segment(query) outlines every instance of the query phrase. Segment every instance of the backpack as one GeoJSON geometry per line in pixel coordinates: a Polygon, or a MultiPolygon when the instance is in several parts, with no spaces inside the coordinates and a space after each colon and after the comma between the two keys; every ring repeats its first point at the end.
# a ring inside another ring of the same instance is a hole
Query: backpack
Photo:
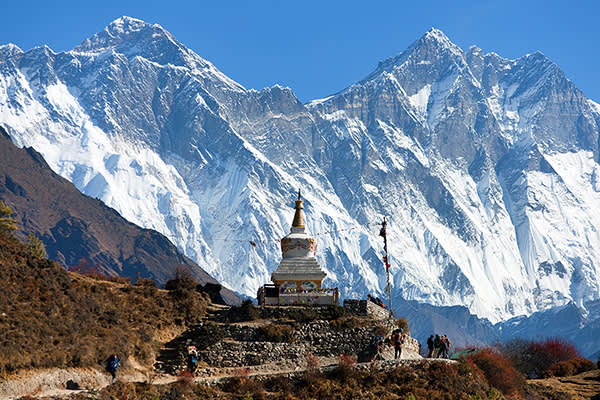
{"type": "Polygon", "coordinates": [[[114,356],[110,356],[106,361],[105,365],[105,369],[110,372],[111,371],[116,371],[118,368],[120,359],[119,358],[114,356]]]}

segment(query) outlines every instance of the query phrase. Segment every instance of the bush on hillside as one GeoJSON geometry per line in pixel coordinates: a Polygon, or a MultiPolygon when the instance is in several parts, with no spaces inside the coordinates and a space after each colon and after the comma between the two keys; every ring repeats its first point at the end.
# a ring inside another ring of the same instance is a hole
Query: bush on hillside
{"type": "Polygon", "coordinates": [[[538,341],[522,339],[517,338],[500,345],[501,350],[513,363],[516,369],[528,378],[538,378],[542,376],[542,372],[561,361],[566,361],[580,357],[582,356],[571,342],[561,338],[548,338],[538,341]]]}
{"type": "Polygon", "coordinates": [[[584,358],[576,358],[571,360],[563,361],[554,364],[542,372],[542,376],[545,378],[556,376],[557,377],[562,377],[575,375],[584,372],[596,369],[596,365],[591,361],[584,358]]]}
{"type": "Polygon", "coordinates": [[[525,385],[525,381],[522,375],[515,369],[510,360],[498,351],[491,348],[485,348],[480,351],[467,356],[466,361],[479,369],[489,384],[499,390],[506,395],[514,395],[520,393],[525,385]]]}
{"type": "Polygon", "coordinates": [[[155,288],[157,287],[156,283],[153,279],[149,278],[143,278],[139,276],[137,278],[136,277],[135,286],[147,287],[151,288],[155,288]]]}
{"type": "Polygon", "coordinates": [[[410,335],[410,332],[407,319],[403,317],[396,319],[396,324],[397,328],[402,329],[404,334],[410,335]]]}
{"type": "Polygon", "coordinates": [[[191,271],[188,267],[180,266],[176,266],[174,273],[174,277],[166,282],[165,287],[166,290],[189,289],[194,289],[200,284],[194,277],[191,271]]]}
{"type": "Polygon", "coordinates": [[[291,326],[287,325],[277,324],[271,324],[262,326],[257,329],[258,339],[261,341],[281,343],[290,343],[294,341],[294,330],[291,326]]]}
{"type": "Polygon", "coordinates": [[[222,317],[225,322],[244,322],[259,319],[260,315],[258,310],[253,304],[251,300],[246,300],[239,306],[233,306],[228,310],[224,313],[222,317]]]}

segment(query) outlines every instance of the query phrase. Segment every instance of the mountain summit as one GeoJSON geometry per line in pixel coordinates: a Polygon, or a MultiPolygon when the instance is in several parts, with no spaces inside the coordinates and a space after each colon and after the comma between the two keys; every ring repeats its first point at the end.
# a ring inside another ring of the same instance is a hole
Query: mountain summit
{"type": "Polygon", "coordinates": [[[381,63],[367,78],[326,99],[302,105],[289,89],[246,90],[181,44],[161,27],[123,16],[70,52],[55,54],[50,51],[5,51],[0,78],[0,121],[18,145],[35,147],[55,170],[87,194],[99,198],[134,223],[160,231],[203,268],[229,286],[252,297],[279,264],[278,240],[289,230],[294,194],[301,187],[307,206],[307,231],[319,239],[319,262],[327,274],[326,287],[339,286],[344,297],[383,292],[386,282],[377,224],[387,215],[391,268],[392,302],[407,299],[438,305],[464,305],[473,313],[496,322],[573,303],[583,310],[600,296],[600,217],[596,210],[600,203],[599,108],[568,80],[559,68],[539,52],[513,60],[472,48],[465,52],[434,28],[402,53],[381,63]]]}

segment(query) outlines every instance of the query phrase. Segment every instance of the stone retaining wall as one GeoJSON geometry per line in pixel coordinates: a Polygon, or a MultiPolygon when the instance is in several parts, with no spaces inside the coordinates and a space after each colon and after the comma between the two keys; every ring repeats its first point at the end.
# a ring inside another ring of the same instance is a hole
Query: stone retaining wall
{"type": "MultiPolygon", "coordinates": [[[[302,324],[300,328],[294,331],[290,343],[278,343],[261,341],[257,329],[251,326],[230,324],[222,326],[226,334],[225,338],[207,349],[200,352],[200,359],[213,367],[236,367],[274,363],[303,363],[307,354],[313,354],[320,357],[337,357],[343,354],[356,356],[359,361],[368,361],[374,356],[375,350],[371,345],[373,337],[383,333],[387,338],[394,328],[394,320],[379,320],[376,324],[365,327],[346,329],[340,330],[329,321],[318,320],[302,324]]],[[[418,353],[418,342],[414,339],[407,336],[403,348],[403,352],[418,353]]],[[[387,345],[388,349],[385,358],[393,358],[393,351],[391,345],[387,345]]]]}

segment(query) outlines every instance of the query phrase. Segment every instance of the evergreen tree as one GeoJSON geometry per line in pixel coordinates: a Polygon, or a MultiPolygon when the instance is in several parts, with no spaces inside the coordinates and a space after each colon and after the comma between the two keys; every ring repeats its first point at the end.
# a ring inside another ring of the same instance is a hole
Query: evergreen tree
{"type": "Polygon", "coordinates": [[[9,234],[13,232],[13,231],[17,229],[16,225],[16,221],[11,217],[12,213],[12,209],[5,203],[0,199],[0,233],[9,234]]]}
{"type": "Polygon", "coordinates": [[[26,243],[27,247],[31,253],[41,258],[45,258],[47,255],[44,244],[36,235],[31,233],[27,235],[26,243]]]}

